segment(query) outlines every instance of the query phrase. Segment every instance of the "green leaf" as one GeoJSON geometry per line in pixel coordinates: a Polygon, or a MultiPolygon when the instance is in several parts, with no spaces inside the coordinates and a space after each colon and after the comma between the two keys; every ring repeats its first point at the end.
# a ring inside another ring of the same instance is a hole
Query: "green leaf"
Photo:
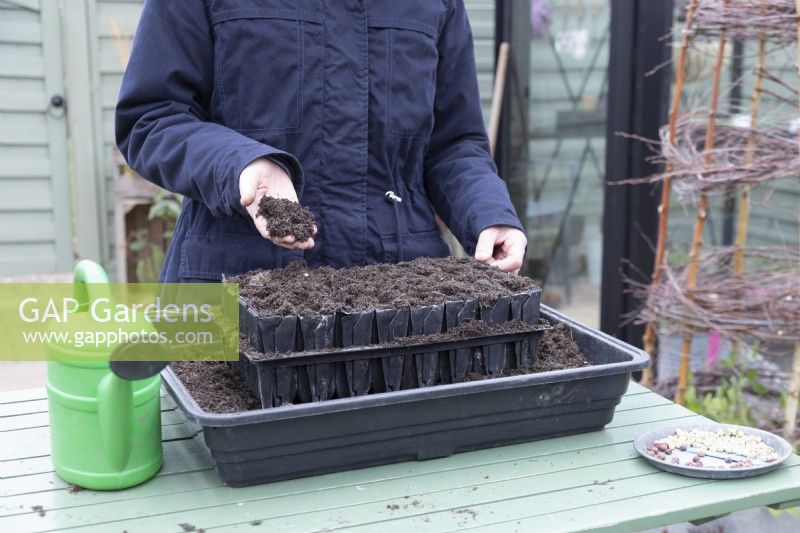
{"type": "Polygon", "coordinates": [[[747,374],[747,381],[749,389],[755,394],[762,396],[768,394],[768,390],[758,379],[757,373],[755,369],[751,369],[747,374]]]}

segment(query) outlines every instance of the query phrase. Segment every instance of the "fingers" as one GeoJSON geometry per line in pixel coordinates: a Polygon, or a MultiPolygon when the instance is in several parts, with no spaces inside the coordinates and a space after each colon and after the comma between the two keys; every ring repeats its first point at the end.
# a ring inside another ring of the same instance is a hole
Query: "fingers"
{"type": "Polygon", "coordinates": [[[261,236],[266,239],[271,240],[269,233],[266,227],[267,221],[263,217],[257,216],[258,208],[258,204],[252,201],[246,208],[256,228],[261,236]]]}
{"type": "Polygon", "coordinates": [[[270,239],[268,236],[267,238],[276,245],[287,249],[298,250],[306,250],[314,247],[315,243],[312,237],[305,241],[297,242],[295,238],[291,236],[278,239],[270,239]]]}
{"type": "Polygon", "coordinates": [[[506,258],[496,261],[492,264],[499,269],[512,274],[518,274],[522,266],[523,262],[523,255],[513,255],[509,254],[506,258]]]}
{"type": "Polygon", "coordinates": [[[508,228],[488,227],[480,233],[476,247],[475,256],[476,260],[496,267],[508,273],[517,274],[522,267],[527,241],[525,234],[514,228],[508,228]]]}
{"type": "Polygon", "coordinates": [[[299,249],[304,250],[313,248],[315,246],[315,242],[313,238],[310,238],[305,241],[298,243],[295,244],[296,248],[299,249]]]}
{"type": "Polygon", "coordinates": [[[240,193],[240,202],[242,206],[247,207],[251,206],[255,201],[257,193],[257,181],[248,175],[247,176],[243,175],[240,179],[239,185],[240,193]]]}
{"type": "Polygon", "coordinates": [[[297,249],[304,250],[313,248],[315,244],[313,237],[317,235],[318,229],[316,225],[314,225],[312,231],[312,237],[310,237],[304,241],[297,242],[296,236],[290,235],[280,238],[274,238],[268,237],[276,245],[289,249],[297,249]]]}
{"type": "Polygon", "coordinates": [[[496,229],[491,227],[482,231],[479,236],[475,251],[475,259],[480,262],[492,264],[494,249],[498,233],[496,229]]]}
{"type": "Polygon", "coordinates": [[[503,257],[494,262],[494,266],[506,272],[514,274],[518,274],[523,264],[527,240],[521,232],[516,231],[507,237],[505,244],[505,253],[503,257]]]}
{"type": "MultiPolygon", "coordinates": [[[[298,241],[292,234],[284,237],[278,238],[266,237],[269,239],[276,245],[289,249],[293,249],[306,250],[314,247],[315,243],[314,239],[310,237],[304,241],[298,241]]],[[[313,235],[317,235],[316,226],[315,225],[313,235]]]]}

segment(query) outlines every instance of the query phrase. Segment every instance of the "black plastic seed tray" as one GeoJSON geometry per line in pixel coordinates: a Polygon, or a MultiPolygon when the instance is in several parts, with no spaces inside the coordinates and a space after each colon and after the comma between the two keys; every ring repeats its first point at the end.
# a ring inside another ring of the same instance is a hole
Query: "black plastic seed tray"
{"type": "MultiPolygon", "coordinates": [[[[475,320],[497,323],[513,320],[521,320],[532,326],[538,324],[541,288],[501,298],[490,306],[474,300],[448,302],[437,305],[399,309],[377,310],[307,317],[289,316],[260,317],[244,298],[240,298],[240,330],[254,351],[264,353],[280,353],[353,347],[389,342],[399,337],[440,333],[459,325],[475,320]]],[[[275,383],[272,399],[265,402],[265,407],[363,395],[376,392],[403,390],[463,380],[471,371],[494,376],[531,361],[535,355],[531,339],[520,339],[515,342],[440,351],[425,351],[372,360],[356,359],[335,363],[322,363],[300,370],[293,368],[275,369],[275,383]]],[[[262,392],[255,371],[245,358],[241,358],[238,368],[255,392],[262,392]]]]}
{"type": "Polygon", "coordinates": [[[644,352],[602,333],[579,324],[543,306],[542,315],[550,321],[564,323],[571,329],[574,339],[593,366],[580,368],[449,384],[228,414],[214,414],[202,410],[169,367],[162,372],[165,384],[188,424],[196,433],[196,439],[211,457],[221,478],[231,486],[243,486],[409,460],[442,457],[458,452],[602,429],[613,418],[615,407],[627,389],[632,373],[646,367],[649,359],[644,352]]]}
{"type": "MultiPolygon", "coordinates": [[[[497,348],[513,352],[515,345],[525,345],[520,361],[513,360],[502,368],[519,368],[523,364],[534,360],[542,333],[551,328],[541,326],[530,331],[500,334],[460,340],[401,346],[360,346],[343,349],[324,349],[267,358],[262,353],[242,351],[240,355],[239,369],[252,391],[259,397],[264,408],[293,403],[302,403],[325,400],[333,379],[343,374],[344,397],[387,392],[386,383],[401,383],[404,369],[403,364],[391,365],[392,361],[409,362],[413,365],[425,366],[425,354],[432,354],[445,364],[440,367],[440,376],[448,375],[447,383],[462,381],[454,376],[452,370],[457,362],[457,352],[463,352],[473,360],[465,368],[473,370],[473,374],[492,376],[487,371],[485,354],[497,348]],[[363,380],[364,373],[352,371],[359,368],[371,370],[363,380]],[[321,387],[326,394],[320,394],[321,387]]],[[[410,380],[420,386],[432,386],[432,383],[410,380]]],[[[422,370],[417,366],[416,375],[422,370]]]]}

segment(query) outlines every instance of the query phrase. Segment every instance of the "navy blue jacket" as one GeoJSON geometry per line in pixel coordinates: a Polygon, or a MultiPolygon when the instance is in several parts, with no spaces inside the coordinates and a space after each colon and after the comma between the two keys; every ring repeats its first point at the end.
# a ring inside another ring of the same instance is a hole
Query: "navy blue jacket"
{"type": "Polygon", "coordinates": [[[186,196],[162,274],[162,281],[211,280],[257,268],[275,268],[302,257],[311,265],[345,266],[406,260],[421,256],[444,256],[449,252],[437,229],[434,213],[439,215],[471,254],[479,232],[490,225],[521,226],[491,158],[481,114],[471,32],[462,0],[146,0],[116,109],[116,142],[131,167],[153,183],[186,196]],[[302,202],[314,212],[319,230],[314,249],[305,252],[285,250],[261,238],[239,201],[238,176],[247,164],[260,157],[273,156],[290,171],[302,202]],[[403,202],[386,200],[385,192],[393,191],[403,202]]]}

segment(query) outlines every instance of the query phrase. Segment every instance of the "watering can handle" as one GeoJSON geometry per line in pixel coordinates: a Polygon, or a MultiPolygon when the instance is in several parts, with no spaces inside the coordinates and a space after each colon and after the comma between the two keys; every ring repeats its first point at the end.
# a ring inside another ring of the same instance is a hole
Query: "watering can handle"
{"type": "MultiPolygon", "coordinates": [[[[122,471],[129,461],[133,432],[133,396],[132,383],[117,376],[110,370],[99,382],[96,394],[98,418],[105,456],[109,464],[118,471],[122,471]]],[[[98,264],[89,260],[83,260],[76,265],[73,276],[73,294],[77,304],[76,312],[87,312],[90,301],[100,297],[110,297],[108,273],[98,264]]]]}
{"type": "Polygon", "coordinates": [[[134,413],[132,382],[118,377],[110,371],[101,380],[97,389],[97,402],[99,425],[105,457],[111,467],[121,472],[129,461],[133,439],[134,413]]]}
{"type": "Polygon", "coordinates": [[[110,291],[108,289],[109,278],[104,269],[98,264],[90,260],[83,260],[76,265],[73,275],[73,293],[74,299],[78,301],[76,312],[82,312],[88,310],[90,297],[109,296],[110,291]]]}

